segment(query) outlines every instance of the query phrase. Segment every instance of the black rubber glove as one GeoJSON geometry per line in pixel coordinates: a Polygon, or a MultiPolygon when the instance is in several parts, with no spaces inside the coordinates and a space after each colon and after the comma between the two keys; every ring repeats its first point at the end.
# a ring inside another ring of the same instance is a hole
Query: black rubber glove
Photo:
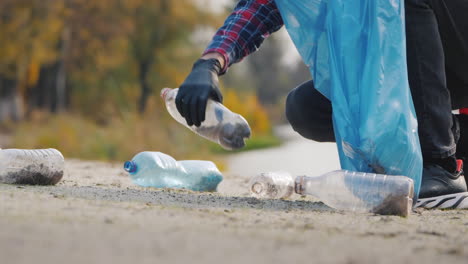
{"type": "Polygon", "coordinates": [[[191,72],[180,87],[175,101],[179,113],[185,118],[188,125],[190,126],[194,125],[198,127],[205,119],[205,113],[208,99],[210,98],[221,103],[222,103],[222,95],[219,89],[218,76],[221,70],[221,63],[216,59],[207,59],[209,60],[200,59],[194,64],[191,72]]]}

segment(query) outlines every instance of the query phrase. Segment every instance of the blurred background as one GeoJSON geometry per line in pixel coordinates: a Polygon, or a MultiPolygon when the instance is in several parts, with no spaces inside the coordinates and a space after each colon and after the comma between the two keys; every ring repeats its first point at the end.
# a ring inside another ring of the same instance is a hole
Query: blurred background
{"type": "MultiPolygon", "coordinates": [[[[68,158],[123,161],[144,150],[161,151],[180,159],[214,159],[225,153],[217,146],[199,137],[173,120],[167,112],[158,94],[163,87],[178,87],[189,72],[193,63],[201,54],[213,35],[237,2],[233,0],[110,0],[91,1],[86,0],[0,0],[0,148],[57,148],[68,158]]],[[[280,141],[272,132],[273,127],[285,122],[284,103],[287,92],[310,77],[283,29],[269,38],[259,51],[233,67],[220,79],[226,107],[246,117],[253,130],[253,137],[248,141],[246,150],[279,145],[280,141]]]]}

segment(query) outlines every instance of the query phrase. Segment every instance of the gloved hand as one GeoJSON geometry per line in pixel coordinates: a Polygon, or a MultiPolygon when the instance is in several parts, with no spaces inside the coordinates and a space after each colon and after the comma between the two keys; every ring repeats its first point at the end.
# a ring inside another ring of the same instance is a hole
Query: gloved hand
{"type": "Polygon", "coordinates": [[[210,98],[221,103],[222,103],[222,95],[219,89],[218,76],[221,70],[221,63],[216,59],[207,59],[209,60],[200,59],[194,64],[191,72],[180,87],[175,101],[177,109],[181,115],[185,118],[188,125],[190,126],[194,125],[198,127],[205,119],[205,113],[208,99],[210,98]]]}

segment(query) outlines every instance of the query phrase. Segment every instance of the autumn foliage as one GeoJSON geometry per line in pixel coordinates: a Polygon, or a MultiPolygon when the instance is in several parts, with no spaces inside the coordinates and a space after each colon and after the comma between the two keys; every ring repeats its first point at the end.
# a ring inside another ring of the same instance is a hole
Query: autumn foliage
{"type": "MultiPolygon", "coordinates": [[[[12,120],[18,122],[7,127],[13,136],[12,147],[32,148],[55,147],[63,151],[66,156],[95,159],[122,159],[141,150],[158,150],[175,155],[179,158],[195,158],[209,152],[208,144],[178,124],[169,117],[159,97],[159,90],[164,87],[178,87],[190,70],[193,62],[200,54],[205,44],[199,45],[193,41],[194,32],[208,28],[213,29],[222,23],[223,15],[209,13],[192,0],[101,0],[97,1],[81,0],[1,0],[0,5],[0,124],[6,124],[12,120]]],[[[246,117],[253,128],[255,135],[267,135],[271,129],[268,117],[253,93],[241,95],[233,90],[226,90],[224,96],[226,105],[246,117]]]]}

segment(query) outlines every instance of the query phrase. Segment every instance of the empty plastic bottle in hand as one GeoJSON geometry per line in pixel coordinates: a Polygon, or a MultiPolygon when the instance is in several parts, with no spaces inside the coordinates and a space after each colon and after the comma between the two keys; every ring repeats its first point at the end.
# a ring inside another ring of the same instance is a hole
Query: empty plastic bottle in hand
{"type": "Polygon", "coordinates": [[[216,191],[218,185],[223,179],[222,175],[219,171],[214,163],[210,161],[190,160],[177,161],[169,155],[159,152],[147,152],[138,153],[131,161],[125,162],[124,169],[129,173],[132,180],[135,184],[145,187],[168,188],[179,188],[188,189],[196,191],[216,191]]]}
{"type": "Polygon", "coordinates": [[[294,193],[294,179],[289,173],[285,172],[271,172],[267,173],[262,173],[258,175],[253,177],[250,181],[250,190],[253,196],[259,198],[268,198],[273,199],[286,198],[290,196],[294,193]]]}
{"type": "Polygon", "coordinates": [[[0,171],[0,183],[13,184],[49,185],[53,185],[57,183],[62,179],[64,171],[64,158],[58,150],[54,149],[38,149],[34,150],[14,149],[4,149],[0,151],[0,167],[2,168],[0,171]]]}
{"type": "Polygon", "coordinates": [[[229,150],[239,149],[245,146],[245,139],[250,137],[251,131],[247,121],[240,115],[232,112],[220,103],[209,99],[207,103],[205,117],[205,121],[202,122],[200,127],[192,126],[188,126],[185,119],[181,116],[176,107],[175,100],[179,88],[174,89],[164,88],[161,92],[161,96],[165,102],[167,110],[174,119],[199,135],[216,143],[229,150]]]}
{"type": "MultiPolygon", "coordinates": [[[[311,195],[321,200],[326,204],[336,209],[358,212],[370,212],[387,215],[394,215],[407,216],[411,211],[413,202],[414,188],[413,180],[404,176],[395,176],[369,173],[355,172],[344,170],[336,170],[317,177],[312,177],[302,176],[296,177],[294,185],[295,192],[302,195],[311,195]]],[[[292,177],[283,173],[278,174],[270,173],[272,178],[283,177],[283,181],[277,181],[284,185],[290,186],[292,177]]],[[[278,189],[281,187],[274,187],[278,189]]]]}

